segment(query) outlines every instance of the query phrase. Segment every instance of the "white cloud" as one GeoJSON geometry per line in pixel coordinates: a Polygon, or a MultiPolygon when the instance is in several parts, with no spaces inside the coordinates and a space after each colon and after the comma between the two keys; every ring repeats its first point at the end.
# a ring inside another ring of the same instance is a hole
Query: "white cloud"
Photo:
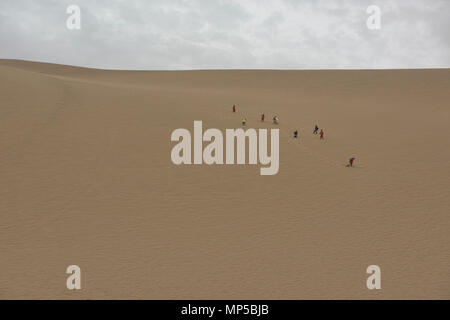
{"type": "Polygon", "coordinates": [[[450,1],[442,0],[412,0],[408,1],[368,0],[275,0],[271,1],[253,0],[129,0],[125,1],[117,0],[44,0],[36,1],[14,0],[1,0],[0,5],[0,57],[43,61],[103,68],[134,69],[260,68],[303,69],[328,68],[391,68],[450,67],[450,21],[449,17],[450,1]],[[82,11],[82,29],[77,32],[65,29],[66,9],[69,4],[78,4],[82,11]],[[372,4],[380,6],[382,13],[382,29],[377,31],[366,29],[366,8],[372,4]]]}

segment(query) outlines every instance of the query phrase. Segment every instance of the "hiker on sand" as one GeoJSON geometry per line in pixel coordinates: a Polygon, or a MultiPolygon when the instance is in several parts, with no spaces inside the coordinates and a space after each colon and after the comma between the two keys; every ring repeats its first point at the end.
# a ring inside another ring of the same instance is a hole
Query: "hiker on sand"
{"type": "Polygon", "coordinates": [[[233,105],[232,110],[233,113],[237,112],[236,111],[236,107],[237,106],[233,105]]]}
{"type": "Polygon", "coordinates": [[[313,132],[313,134],[317,134],[319,129],[319,128],[316,124],[313,132]]]}
{"type": "Polygon", "coordinates": [[[261,122],[264,122],[265,116],[263,113],[261,116],[261,122]]]}
{"type": "Polygon", "coordinates": [[[242,121],[242,126],[246,126],[247,119],[245,117],[242,121]]]}
{"type": "Polygon", "coordinates": [[[319,134],[320,135],[320,139],[324,139],[324,133],[322,128],[319,134]]]}
{"type": "Polygon", "coordinates": [[[353,165],[353,163],[355,159],[354,157],[353,157],[349,159],[349,165],[348,166],[352,167],[353,165]]]}
{"type": "Polygon", "coordinates": [[[297,138],[298,136],[298,131],[296,131],[298,130],[294,131],[294,138],[297,138]]]}
{"type": "Polygon", "coordinates": [[[278,117],[276,116],[273,117],[273,122],[274,124],[278,124],[278,117]]]}

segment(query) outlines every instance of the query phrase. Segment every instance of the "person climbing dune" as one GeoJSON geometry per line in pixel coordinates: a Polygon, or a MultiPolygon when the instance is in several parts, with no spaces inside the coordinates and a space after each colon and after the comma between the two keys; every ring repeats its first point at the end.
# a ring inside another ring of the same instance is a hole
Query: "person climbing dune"
{"type": "Polygon", "coordinates": [[[348,165],[349,167],[353,167],[353,165],[355,158],[353,157],[349,159],[349,164],[348,165]]]}
{"type": "Polygon", "coordinates": [[[297,138],[298,136],[298,132],[296,129],[294,132],[294,138],[297,138]]]}
{"type": "Polygon", "coordinates": [[[324,133],[322,128],[319,134],[320,135],[320,139],[324,139],[324,133]]]}
{"type": "Polygon", "coordinates": [[[316,124],[313,132],[313,134],[317,134],[319,129],[319,128],[316,124]]]}
{"type": "Polygon", "coordinates": [[[279,120],[278,116],[275,115],[273,118],[273,122],[274,124],[278,124],[278,120],[279,120]]]}
{"type": "Polygon", "coordinates": [[[236,105],[233,105],[232,110],[233,113],[237,112],[236,111],[236,105]]]}
{"type": "Polygon", "coordinates": [[[242,121],[242,126],[246,126],[247,119],[245,117],[242,121]]]}
{"type": "Polygon", "coordinates": [[[265,117],[264,112],[261,116],[261,122],[264,122],[265,117]]]}

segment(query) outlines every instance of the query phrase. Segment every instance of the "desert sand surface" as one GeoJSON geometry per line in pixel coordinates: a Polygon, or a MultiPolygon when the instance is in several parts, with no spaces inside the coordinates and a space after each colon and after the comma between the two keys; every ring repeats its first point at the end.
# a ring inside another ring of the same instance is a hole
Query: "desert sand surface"
{"type": "Polygon", "coordinates": [[[109,71],[12,60],[0,60],[0,299],[421,299],[450,299],[450,147],[450,69],[425,70],[278,71],[264,70],[190,71],[109,71]],[[239,128],[245,116],[249,128],[275,128],[270,122],[260,123],[261,112],[270,120],[275,113],[280,119],[280,171],[274,176],[261,176],[256,165],[175,166],[171,160],[171,132],[179,127],[193,131],[193,120],[203,120],[203,128],[239,128]],[[70,291],[66,288],[66,267],[79,264],[82,274],[82,289],[70,291]],[[367,290],[366,267],[373,264],[380,266],[382,290],[367,290]],[[322,142],[312,131],[316,123],[325,130],[325,138],[322,142]],[[350,156],[356,157],[355,168],[345,167],[350,156]],[[294,129],[299,129],[299,140],[292,139],[294,129]],[[230,112],[233,104],[237,104],[237,114],[230,112]]]}

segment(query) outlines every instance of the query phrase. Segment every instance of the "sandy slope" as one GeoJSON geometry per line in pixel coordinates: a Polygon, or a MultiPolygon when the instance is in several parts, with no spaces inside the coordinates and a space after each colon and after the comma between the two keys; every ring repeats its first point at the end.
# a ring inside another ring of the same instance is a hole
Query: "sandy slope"
{"type": "Polygon", "coordinates": [[[450,70],[346,71],[206,71],[158,72],[104,71],[0,59],[0,298],[203,298],[288,298],[450,298],[450,184],[449,179],[450,167],[450,70]],[[258,121],[260,112],[280,116],[280,172],[274,176],[260,176],[258,166],[174,166],[170,159],[172,130],[183,127],[192,130],[193,120],[203,120],[204,126],[223,129],[239,127],[241,118],[248,117],[248,127],[272,127],[258,121]],[[82,291],[70,292],[65,288],[65,268],[71,264],[79,264],[83,273],[82,291]],[[382,267],[382,291],[367,291],[365,269],[370,263],[382,267]],[[326,141],[321,141],[310,133],[316,121],[324,129],[326,141]],[[346,168],[345,163],[351,155],[357,156],[356,168],[346,168]],[[300,140],[290,138],[293,129],[300,129],[300,140]],[[232,103],[238,104],[238,114],[231,114],[232,103]]]}

